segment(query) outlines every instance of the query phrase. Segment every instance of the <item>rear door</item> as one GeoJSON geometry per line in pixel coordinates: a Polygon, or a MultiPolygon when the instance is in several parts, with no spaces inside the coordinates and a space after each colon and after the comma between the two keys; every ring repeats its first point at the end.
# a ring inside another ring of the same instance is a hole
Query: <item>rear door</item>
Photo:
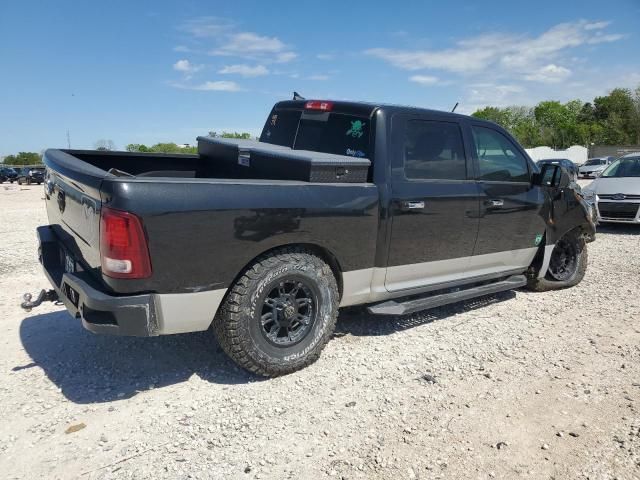
{"type": "Polygon", "coordinates": [[[389,156],[392,166],[391,182],[392,198],[390,212],[392,222],[385,284],[388,291],[406,290],[460,279],[466,276],[469,260],[472,255],[478,229],[478,193],[464,144],[461,125],[450,117],[426,116],[405,114],[394,116],[392,122],[392,151],[389,156]]]}
{"type": "Polygon", "coordinates": [[[480,215],[478,236],[473,255],[471,270],[477,275],[516,271],[523,271],[532,261],[542,240],[546,226],[540,211],[544,204],[544,189],[532,184],[533,165],[529,162],[522,148],[511,138],[499,129],[487,125],[470,122],[468,127],[471,132],[472,145],[471,149],[476,168],[480,198],[480,215]]]}

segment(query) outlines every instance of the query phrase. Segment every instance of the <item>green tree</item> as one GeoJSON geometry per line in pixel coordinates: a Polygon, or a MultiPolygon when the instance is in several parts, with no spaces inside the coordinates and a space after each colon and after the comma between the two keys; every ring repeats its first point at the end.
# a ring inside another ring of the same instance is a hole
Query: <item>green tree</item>
{"type": "Polygon", "coordinates": [[[10,155],[4,158],[4,165],[36,165],[42,163],[42,158],[39,153],[31,152],[20,152],[16,155],[10,155]]]}
{"type": "Polygon", "coordinates": [[[109,139],[99,139],[94,145],[96,150],[105,151],[111,151],[116,150],[116,147],[113,141],[109,139]]]}
{"type": "Polygon", "coordinates": [[[126,151],[133,152],[150,152],[149,147],[143,144],[129,144],[125,147],[126,151]]]}
{"type": "Polygon", "coordinates": [[[597,120],[603,127],[603,140],[608,144],[629,144],[637,142],[639,139],[640,119],[638,117],[636,104],[633,93],[629,89],[615,88],[608,95],[594,98],[594,115],[597,120]]]}

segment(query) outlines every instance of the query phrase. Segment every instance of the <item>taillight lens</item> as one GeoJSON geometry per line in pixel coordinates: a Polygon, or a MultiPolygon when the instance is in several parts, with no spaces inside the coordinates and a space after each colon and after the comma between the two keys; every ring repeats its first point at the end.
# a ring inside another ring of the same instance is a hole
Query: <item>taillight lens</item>
{"type": "Polygon", "coordinates": [[[151,276],[151,266],[146,239],[141,221],[137,216],[128,212],[102,207],[101,213],[100,236],[100,248],[102,271],[104,275],[115,278],[125,278],[134,279],[147,278],[151,276]]]}
{"type": "Polygon", "coordinates": [[[309,110],[313,110],[326,111],[328,112],[332,110],[333,106],[333,102],[327,101],[320,101],[314,100],[312,101],[308,101],[305,105],[305,109],[309,110]]]}

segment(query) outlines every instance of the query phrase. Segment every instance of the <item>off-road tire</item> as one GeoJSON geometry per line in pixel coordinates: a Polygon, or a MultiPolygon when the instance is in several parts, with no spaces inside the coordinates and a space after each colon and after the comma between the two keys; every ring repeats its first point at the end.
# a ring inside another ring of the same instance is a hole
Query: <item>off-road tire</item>
{"type": "Polygon", "coordinates": [[[246,269],[227,294],[212,323],[212,329],[220,345],[227,355],[243,368],[256,374],[269,377],[274,377],[294,372],[315,362],[333,333],[338,312],[339,296],[336,280],[330,267],[320,258],[304,250],[295,248],[288,248],[267,254],[257,259],[251,266],[246,269]],[[269,291],[284,281],[291,282],[298,278],[313,291],[315,296],[315,316],[313,322],[309,324],[306,335],[298,343],[288,346],[277,346],[266,338],[261,321],[265,297],[269,295],[269,291]]]}
{"type": "MultiPolygon", "coordinates": [[[[543,278],[533,278],[528,280],[527,287],[531,290],[539,292],[562,289],[572,287],[580,283],[584,277],[587,268],[588,256],[587,246],[584,237],[577,232],[569,232],[560,240],[565,240],[572,243],[575,247],[576,251],[576,268],[568,279],[564,280],[556,280],[548,271],[543,278]]],[[[554,256],[555,248],[551,255],[554,256]]]]}

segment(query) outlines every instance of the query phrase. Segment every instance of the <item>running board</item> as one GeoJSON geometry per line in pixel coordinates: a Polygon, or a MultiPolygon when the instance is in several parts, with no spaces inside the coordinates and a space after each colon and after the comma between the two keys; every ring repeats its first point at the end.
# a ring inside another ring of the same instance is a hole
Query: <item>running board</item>
{"type": "Polygon", "coordinates": [[[502,281],[497,282],[464,289],[460,288],[448,293],[444,293],[400,302],[393,300],[367,307],[368,313],[379,315],[404,315],[482,296],[518,288],[526,285],[527,281],[525,275],[514,275],[502,281]]]}

